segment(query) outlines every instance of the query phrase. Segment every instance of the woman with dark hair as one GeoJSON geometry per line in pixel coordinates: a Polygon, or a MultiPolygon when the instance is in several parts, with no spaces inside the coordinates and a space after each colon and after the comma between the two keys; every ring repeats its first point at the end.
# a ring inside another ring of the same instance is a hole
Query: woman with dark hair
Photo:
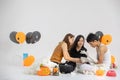
{"type": "MultiPolygon", "coordinates": [[[[86,54],[87,50],[84,46],[85,39],[83,35],[78,35],[75,40],[72,46],[70,51],[69,52],[70,56],[74,58],[79,58],[80,60],[82,56],[83,57],[87,58],[87,55],[82,53],[85,52],[86,54]]],[[[66,64],[72,65],[74,69],[73,70],[76,68],[76,63],[70,61],[66,64]]],[[[80,64],[83,62],[81,60],[81,63],[77,63],[80,64]]],[[[86,63],[88,63],[87,61],[86,63]]]]}
{"type": "Polygon", "coordinates": [[[65,60],[70,61],[77,63],[81,61],[80,60],[79,58],[74,58],[70,57],[69,52],[70,49],[72,44],[73,44],[74,40],[74,35],[70,33],[69,33],[67,34],[66,34],[63,40],[64,41],[62,41],[58,44],[54,50],[54,51],[50,59],[51,61],[55,63],[60,64],[63,57],[64,57],[65,60]]]}
{"type": "MultiPolygon", "coordinates": [[[[86,53],[87,50],[84,46],[84,44],[85,40],[83,35],[78,35],[76,38],[70,51],[70,56],[73,57],[80,58],[82,56],[81,51],[85,51],[86,53]]],[[[86,54],[86,56],[87,56],[87,55],[86,54]]]]}

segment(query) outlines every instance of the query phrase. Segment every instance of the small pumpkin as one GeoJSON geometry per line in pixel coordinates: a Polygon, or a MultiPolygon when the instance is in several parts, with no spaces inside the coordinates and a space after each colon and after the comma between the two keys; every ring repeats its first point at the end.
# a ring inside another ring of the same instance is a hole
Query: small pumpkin
{"type": "Polygon", "coordinates": [[[99,68],[96,72],[96,75],[99,76],[103,76],[104,74],[104,70],[100,69],[99,68]]]}
{"type": "Polygon", "coordinates": [[[59,76],[59,69],[56,65],[53,69],[53,76],[59,76]]]}
{"type": "Polygon", "coordinates": [[[50,67],[44,66],[40,66],[40,70],[38,72],[37,70],[37,75],[42,76],[46,76],[50,75],[50,71],[51,72],[49,68],[50,67]]]}
{"type": "Polygon", "coordinates": [[[57,73],[59,70],[57,66],[56,65],[53,69],[53,73],[57,73]]]}

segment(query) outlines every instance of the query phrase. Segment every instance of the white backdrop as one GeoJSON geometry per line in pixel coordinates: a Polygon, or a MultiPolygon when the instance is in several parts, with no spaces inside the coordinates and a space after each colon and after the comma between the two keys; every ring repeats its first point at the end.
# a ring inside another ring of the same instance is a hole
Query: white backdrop
{"type": "MultiPolygon", "coordinates": [[[[32,55],[37,59],[41,58],[42,57],[49,57],[52,53],[55,47],[58,43],[60,41],[61,41],[66,33],[73,33],[76,37],[78,34],[82,34],[86,37],[88,33],[92,32],[101,31],[105,34],[111,34],[113,38],[113,39],[112,43],[108,46],[111,50],[112,54],[114,54],[119,62],[120,62],[119,56],[120,52],[119,50],[120,42],[120,36],[119,38],[120,30],[120,5],[120,1],[118,0],[0,0],[0,33],[1,37],[0,42],[0,63],[3,64],[17,65],[21,65],[22,54],[25,52],[32,55]],[[22,44],[16,44],[11,41],[10,42],[9,36],[12,31],[22,32],[26,33],[35,31],[39,31],[41,33],[41,37],[40,41],[34,44],[26,44],[26,42],[22,44]]],[[[93,48],[92,48],[86,43],[85,45],[87,48],[91,56],[95,56],[95,52],[93,48]]]]}

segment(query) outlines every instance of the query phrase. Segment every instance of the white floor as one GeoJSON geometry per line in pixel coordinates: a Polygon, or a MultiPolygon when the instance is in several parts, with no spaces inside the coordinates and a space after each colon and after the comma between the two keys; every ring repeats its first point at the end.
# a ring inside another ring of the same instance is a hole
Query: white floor
{"type": "Polygon", "coordinates": [[[116,69],[117,76],[115,77],[108,77],[104,75],[104,76],[89,75],[77,74],[61,74],[58,76],[44,76],[30,75],[24,74],[24,70],[22,66],[20,68],[19,66],[1,65],[0,68],[0,80],[120,80],[120,75],[119,77],[120,71],[119,67],[118,69],[116,69]]]}

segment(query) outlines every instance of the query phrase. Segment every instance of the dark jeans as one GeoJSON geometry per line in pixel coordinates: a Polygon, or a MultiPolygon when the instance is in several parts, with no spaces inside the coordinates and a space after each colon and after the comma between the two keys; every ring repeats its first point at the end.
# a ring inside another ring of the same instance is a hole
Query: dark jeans
{"type": "Polygon", "coordinates": [[[74,71],[76,66],[76,63],[72,62],[65,61],[67,62],[63,63],[60,63],[59,65],[59,69],[61,73],[66,73],[64,74],[69,73],[70,73],[74,71]]]}

